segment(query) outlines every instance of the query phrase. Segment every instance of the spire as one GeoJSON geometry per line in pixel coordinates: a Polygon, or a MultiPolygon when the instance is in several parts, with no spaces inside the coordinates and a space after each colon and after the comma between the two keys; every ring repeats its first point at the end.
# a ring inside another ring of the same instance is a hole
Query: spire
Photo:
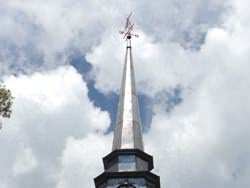
{"type": "Polygon", "coordinates": [[[130,21],[131,13],[126,22],[125,30],[119,33],[124,34],[124,38],[127,42],[124,66],[118,108],[116,124],[114,135],[112,152],[107,155],[103,158],[104,172],[94,179],[96,188],[116,188],[129,187],[160,188],[160,177],[152,173],[151,171],[154,167],[153,162],[153,157],[143,151],[143,146],[140,117],[135,85],[135,78],[132,54],[131,37],[137,35],[132,33],[133,25],[130,21]]]}
{"type": "Polygon", "coordinates": [[[131,17],[129,16],[126,23],[125,31],[121,32],[124,36],[127,42],[124,67],[120,92],[116,125],[114,133],[113,146],[112,150],[123,149],[139,149],[143,151],[143,145],[141,129],[140,113],[139,112],[138,99],[136,93],[135,80],[135,76],[133,62],[131,42],[131,36],[138,36],[131,33],[133,28],[133,23],[132,25],[129,19],[131,17]]]}

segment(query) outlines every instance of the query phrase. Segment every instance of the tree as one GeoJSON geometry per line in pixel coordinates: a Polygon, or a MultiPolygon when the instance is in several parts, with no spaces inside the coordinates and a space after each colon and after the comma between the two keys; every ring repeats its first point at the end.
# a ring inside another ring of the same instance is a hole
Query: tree
{"type": "Polygon", "coordinates": [[[0,116],[4,118],[10,118],[12,111],[13,98],[10,90],[5,88],[5,87],[0,85],[0,116]]]}

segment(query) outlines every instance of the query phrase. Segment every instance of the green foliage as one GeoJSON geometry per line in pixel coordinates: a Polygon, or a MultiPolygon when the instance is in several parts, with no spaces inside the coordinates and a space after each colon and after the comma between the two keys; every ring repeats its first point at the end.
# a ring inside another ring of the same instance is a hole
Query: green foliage
{"type": "Polygon", "coordinates": [[[4,117],[5,118],[10,118],[12,111],[13,98],[10,90],[5,88],[4,86],[0,86],[0,116],[4,117]]]}

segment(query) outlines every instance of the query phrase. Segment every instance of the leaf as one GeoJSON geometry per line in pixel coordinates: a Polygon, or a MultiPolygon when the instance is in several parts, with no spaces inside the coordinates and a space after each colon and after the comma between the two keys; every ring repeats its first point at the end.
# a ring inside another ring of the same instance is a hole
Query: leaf
{"type": "Polygon", "coordinates": [[[12,111],[11,107],[12,109],[13,99],[14,99],[12,95],[10,90],[5,88],[4,86],[0,86],[0,116],[4,117],[5,118],[10,118],[12,111]]]}

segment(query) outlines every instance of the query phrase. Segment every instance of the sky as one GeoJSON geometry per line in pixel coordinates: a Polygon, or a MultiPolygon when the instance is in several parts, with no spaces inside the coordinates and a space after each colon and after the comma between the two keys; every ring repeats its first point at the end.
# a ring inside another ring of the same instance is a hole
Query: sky
{"type": "Polygon", "coordinates": [[[160,0],[156,2],[147,0],[136,1],[98,0],[0,0],[0,82],[10,89],[15,97],[12,116],[10,119],[3,119],[3,126],[0,132],[0,188],[71,188],[94,187],[93,178],[103,172],[102,157],[110,152],[111,148],[121,76],[126,44],[118,32],[124,26],[124,18],[132,11],[136,31],[140,37],[133,40],[133,53],[136,75],[136,81],[143,127],[145,151],[154,156],[155,168],[153,172],[161,176],[161,187],[176,188],[211,188],[250,188],[250,123],[250,71],[249,67],[250,51],[250,0],[160,0]]]}

